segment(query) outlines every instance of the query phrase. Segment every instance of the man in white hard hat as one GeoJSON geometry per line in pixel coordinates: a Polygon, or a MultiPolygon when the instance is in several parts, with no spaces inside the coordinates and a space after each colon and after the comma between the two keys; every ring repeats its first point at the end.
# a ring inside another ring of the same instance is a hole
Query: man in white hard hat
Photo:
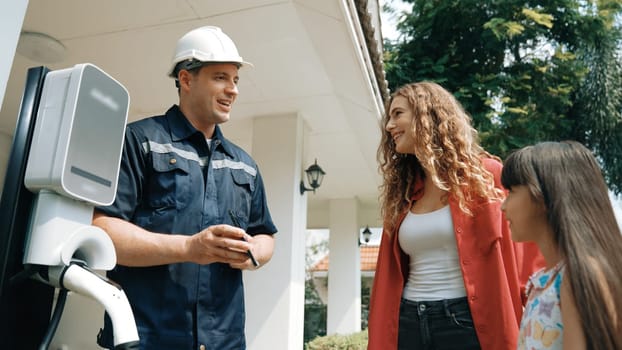
{"type": "MultiPolygon", "coordinates": [[[[268,209],[262,179],[256,164],[247,153],[224,137],[218,125],[229,120],[232,106],[238,94],[238,68],[250,64],[243,60],[232,40],[217,27],[208,26],[192,30],[179,39],[169,73],[176,81],[179,92],[179,105],[172,106],[164,115],[151,117],[129,124],[127,128],[116,199],[111,206],[97,208],[93,222],[109,234],[115,245],[118,264],[107,276],[122,286],[131,304],[139,331],[141,349],[155,350],[212,349],[246,349],[244,330],[245,313],[241,270],[255,270],[269,261],[274,250],[273,235],[277,231],[268,209]]],[[[112,349],[113,329],[107,314],[104,326],[98,337],[98,344],[112,349]]]]}

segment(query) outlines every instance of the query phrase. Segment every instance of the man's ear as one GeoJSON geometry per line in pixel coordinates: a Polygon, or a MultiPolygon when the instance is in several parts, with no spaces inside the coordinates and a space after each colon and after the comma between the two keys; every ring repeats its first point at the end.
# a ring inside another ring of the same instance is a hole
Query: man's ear
{"type": "Polygon", "coordinates": [[[179,71],[178,76],[179,86],[180,90],[183,90],[188,91],[190,88],[191,83],[192,79],[192,74],[188,71],[184,69],[183,69],[179,71]]]}

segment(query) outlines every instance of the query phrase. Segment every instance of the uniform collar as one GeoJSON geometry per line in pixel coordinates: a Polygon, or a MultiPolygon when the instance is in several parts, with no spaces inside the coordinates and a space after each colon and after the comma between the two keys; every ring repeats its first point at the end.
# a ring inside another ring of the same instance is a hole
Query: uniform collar
{"type": "MultiPolygon", "coordinates": [[[[201,138],[203,136],[186,118],[177,105],[173,105],[166,113],[166,117],[169,122],[171,136],[171,140],[175,142],[187,139],[196,134],[201,134],[201,138]]],[[[216,147],[222,147],[225,152],[231,156],[233,156],[232,147],[231,143],[223,135],[221,130],[218,125],[215,125],[214,133],[212,137],[212,145],[216,147]]]]}

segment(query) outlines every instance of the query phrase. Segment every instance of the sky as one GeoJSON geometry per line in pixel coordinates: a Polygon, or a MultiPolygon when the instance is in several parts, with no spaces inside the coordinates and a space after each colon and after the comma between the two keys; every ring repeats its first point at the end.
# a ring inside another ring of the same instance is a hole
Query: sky
{"type": "MultiPolygon", "coordinates": [[[[397,20],[398,19],[396,15],[390,15],[382,11],[381,14],[381,29],[383,38],[394,40],[398,38],[398,33],[395,27],[397,20]]],[[[399,0],[379,0],[380,8],[386,3],[390,5],[398,10],[398,14],[403,11],[409,10],[411,4],[407,4],[399,0]]]]}
{"type": "Polygon", "coordinates": [[[622,231],[622,197],[616,198],[615,197],[612,192],[611,194],[610,192],[610,197],[614,211],[615,214],[619,225],[622,231]]]}

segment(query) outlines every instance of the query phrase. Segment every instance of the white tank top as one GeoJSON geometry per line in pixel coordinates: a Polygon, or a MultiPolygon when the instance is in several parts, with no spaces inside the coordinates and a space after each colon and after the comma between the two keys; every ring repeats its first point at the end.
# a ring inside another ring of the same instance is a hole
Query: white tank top
{"type": "Polygon", "coordinates": [[[403,251],[410,256],[410,270],[407,282],[403,291],[403,298],[414,301],[426,301],[457,298],[466,296],[466,292],[461,271],[454,231],[449,205],[435,211],[422,214],[413,214],[410,210],[398,230],[398,240],[403,251]]]}

